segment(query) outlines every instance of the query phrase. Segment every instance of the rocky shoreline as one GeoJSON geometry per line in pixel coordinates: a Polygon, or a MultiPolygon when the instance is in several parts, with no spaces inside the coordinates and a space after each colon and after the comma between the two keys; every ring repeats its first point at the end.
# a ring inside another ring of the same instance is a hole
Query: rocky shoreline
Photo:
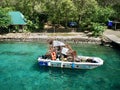
{"type": "Polygon", "coordinates": [[[0,35],[0,41],[47,41],[49,39],[53,39],[62,41],[67,42],[71,43],[69,42],[76,43],[86,43],[97,44],[101,44],[102,43],[102,39],[98,37],[99,38],[91,37],[90,37],[83,33],[74,33],[60,34],[56,33],[58,34],[53,33],[55,34],[47,33],[10,33],[8,34],[0,35]]]}

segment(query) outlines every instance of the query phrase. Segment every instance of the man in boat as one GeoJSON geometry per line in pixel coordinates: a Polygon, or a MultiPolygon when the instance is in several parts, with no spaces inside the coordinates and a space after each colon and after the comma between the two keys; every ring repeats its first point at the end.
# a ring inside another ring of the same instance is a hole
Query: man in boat
{"type": "Polygon", "coordinates": [[[75,60],[77,57],[77,52],[71,48],[71,46],[67,44],[66,46],[69,50],[67,54],[68,54],[69,57],[70,55],[72,60],[71,61],[75,62],[75,60]]]}
{"type": "MultiPolygon", "coordinates": [[[[58,57],[60,59],[60,58],[66,61],[68,60],[68,57],[70,59],[69,61],[73,61],[74,62],[77,56],[77,54],[76,51],[73,50],[70,45],[67,44],[65,45],[63,42],[60,42],[60,41],[49,40],[48,42],[50,46],[49,46],[49,51],[51,53],[55,52],[56,55],[56,58],[58,57]],[[71,58],[71,59],[70,58],[71,58]]],[[[51,56],[52,57],[52,55],[51,56]]]]}

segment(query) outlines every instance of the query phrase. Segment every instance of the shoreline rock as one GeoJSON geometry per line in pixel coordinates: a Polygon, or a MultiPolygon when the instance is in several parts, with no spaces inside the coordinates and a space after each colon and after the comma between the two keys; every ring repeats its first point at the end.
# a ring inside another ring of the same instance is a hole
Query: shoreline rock
{"type": "Polygon", "coordinates": [[[100,38],[89,37],[83,33],[73,33],[73,35],[69,35],[69,32],[68,34],[67,32],[68,36],[57,35],[55,34],[51,36],[50,34],[52,33],[46,33],[48,34],[44,33],[10,33],[8,34],[0,35],[0,41],[45,41],[45,42],[50,39],[53,39],[62,41],[71,43],[75,43],[75,44],[79,43],[83,43],[96,44],[101,44],[102,43],[102,39],[100,38]]]}

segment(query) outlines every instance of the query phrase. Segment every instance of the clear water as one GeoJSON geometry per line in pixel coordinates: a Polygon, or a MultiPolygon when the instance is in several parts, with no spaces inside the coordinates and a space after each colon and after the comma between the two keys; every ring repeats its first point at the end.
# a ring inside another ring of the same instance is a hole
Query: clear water
{"type": "Polygon", "coordinates": [[[72,44],[72,47],[77,51],[79,55],[83,55],[96,56],[101,57],[104,61],[104,65],[92,70],[74,70],[70,69],[50,68],[44,68],[39,67],[37,62],[37,58],[39,55],[43,55],[47,50],[48,46],[44,43],[32,42],[0,42],[0,90],[120,90],[120,51],[109,47],[105,47],[97,45],[83,44],[72,44]]]}

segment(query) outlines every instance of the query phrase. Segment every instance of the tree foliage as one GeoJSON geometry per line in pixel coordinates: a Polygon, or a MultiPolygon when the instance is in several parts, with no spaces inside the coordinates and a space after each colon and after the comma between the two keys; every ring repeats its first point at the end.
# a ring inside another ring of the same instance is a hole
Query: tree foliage
{"type": "Polygon", "coordinates": [[[116,20],[119,20],[120,22],[120,4],[115,4],[113,7],[113,9],[115,12],[112,18],[116,20]]]}
{"type": "Polygon", "coordinates": [[[120,0],[96,0],[99,4],[100,5],[104,7],[115,6],[113,5],[120,4],[120,0]]]}
{"type": "Polygon", "coordinates": [[[10,23],[10,18],[7,12],[7,9],[1,8],[0,6],[0,27],[7,27],[10,23]]]}
{"type": "Polygon", "coordinates": [[[85,20],[85,19],[90,17],[89,14],[90,16],[93,12],[94,11],[95,11],[96,6],[97,8],[97,2],[94,0],[73,0],[74,4],[76,8],[76,12],[78,24],[81,24],[81,21],[85,20]]]}
{"type": "Polygon", "coordinates": [[[92,15],[93,15],[92,20],[92,22],[105,23],[109,20],[110,17],[114,14],[114,10],[112,8],[108,7],[103,7],[105,8],[101,7],[97,7],[95,11],[92,15]]]}
{"type": "Polygon", "coordinates": [[[3,0],[0,2],[0,6],[3,8],[5,8],[7,7],[12,9],[13,10],[19,11],[23,13],[28,21],[28,30],[33,31],[39,31],[43,29],[44,23],[49,22],[47,21],[52,22],[50,23],[54,25],[56,24],[60,25],[61,24],[67,27],[68,23],[69,22],[73,21],[77,22],[79,28],[83,29],[83,28],[87,29],[86,27],[90,26],[92,21],[92,23],[103,23],[105,24],[110,18],[119,20],[120,18],[120,12],[119,14],[120,8],[120,0],[3,0]]]}

